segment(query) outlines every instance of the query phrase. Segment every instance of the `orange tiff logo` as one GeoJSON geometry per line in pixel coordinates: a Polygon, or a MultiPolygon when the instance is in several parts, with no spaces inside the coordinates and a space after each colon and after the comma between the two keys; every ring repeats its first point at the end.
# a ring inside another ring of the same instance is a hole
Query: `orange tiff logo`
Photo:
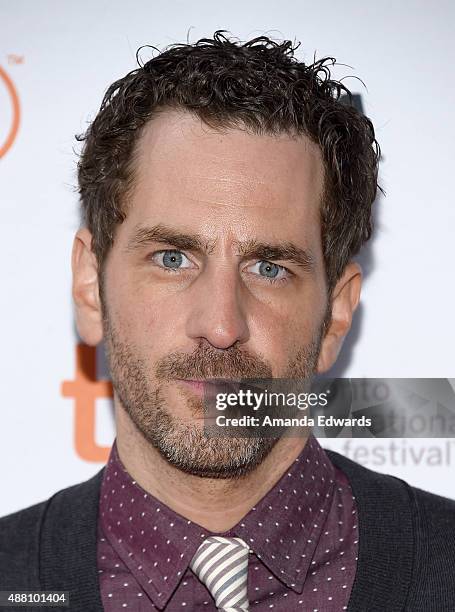
{"type": "Polygon", "coordinates": [[[76,369],[75,380],[63,382],[61,388],[62,395],[67,398],[75,398],[74,440],[76,453],[84,460],[94,462],[107,462],[109,454],[110,447],[101,446],[96,443],[95,432],[96,400],[103,398],[113,398],[113,392],[112,383],[107,380],[97,380],[96,369],[96,348],[79,343],[76,347],[76,369]]]}
{"type": "Polygon", "coordinates": [[[3,86],[6,90],[11,107],[11,121],[6,133],[6,137],[0,143],[0,158],[2,158],[8,151],[11,147],[16,137],[19,128],[20,118],[20,109],[19,98],[15,87],[11,79],[4,69],[0,65],[0,86],[3,86]]]}

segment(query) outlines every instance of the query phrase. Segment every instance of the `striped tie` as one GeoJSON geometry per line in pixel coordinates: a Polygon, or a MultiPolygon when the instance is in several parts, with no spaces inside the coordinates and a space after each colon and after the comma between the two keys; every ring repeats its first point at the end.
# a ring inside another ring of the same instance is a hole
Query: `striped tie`
{"type": "Polygon", "coordinates": [[[191,569],[207,587],[211,593],[218,609],[227,612],[243,612],[249,609],[247,590],[248,564],[249,547],[241,538],[228,538],[216,536],[210,536],[201,545],[194,556],[190,564],[191,569]]]}

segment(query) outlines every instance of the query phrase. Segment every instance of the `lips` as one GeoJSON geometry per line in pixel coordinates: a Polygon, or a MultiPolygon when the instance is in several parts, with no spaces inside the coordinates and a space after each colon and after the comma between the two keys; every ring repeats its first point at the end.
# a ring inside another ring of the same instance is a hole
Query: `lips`
{"type": "Polygon", "coordinates": [[[204,388],[205,382],[201,381],[194,380],[190,380],[178,379],[178,381],[191,389],[201,395],[204,393],[204,388]]]}
{"type": "Polygon", "coordinates": [[[201,396],[205,393],[236,393],[239,389],[239,382],[225,379],[208,379],[203,380],[185,379],[177,379],[179,383],[181,383],[187,388],[189,388],[201,396]]]}

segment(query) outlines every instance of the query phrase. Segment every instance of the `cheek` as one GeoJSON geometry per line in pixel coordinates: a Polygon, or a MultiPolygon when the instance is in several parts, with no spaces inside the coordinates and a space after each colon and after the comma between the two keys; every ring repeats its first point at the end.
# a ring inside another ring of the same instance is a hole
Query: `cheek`
{"type": "Polygon", "coordinates": [[[115,329],[117,336],[127,343],[136,346],[142,346],[147,343],[150,334],[154,333],[158,325],[156,314],[157,310],[154,306],[153,301],[141,291],[137,287],[128,277],[128,273],[122,274],[116,270],[111,273],[107,287],[107,300],[110,323],[115,329]]]}
{"type": "Polygon", "coordinates": [[[121,303],[119,311],[119,322],[121,326],[123,335],[127,337],[129,341],[138,346],[142,346],[150,348],[159,346],[162,342],[161,334],[165,332],[166,328],[162,320],[162,312],[148,301],[134,300],[129,296],[121,303]]]}
{"type": "Polygon", "coordinates": [[[313,304],[311,308],[306,306],[298,307],[294,304],[292,308],[282,309],[279,315],[274,311],[265,311],[257,312],[255,316],[251,316],[250,322],[251,338],[251,349],[264,356],[271,366],[275,376],[280,375],[287,370],[289,363],[293,361],[299,351],[313,342],[320,328],[323,316],[323,306],[313,304]]]}
{"type": "Polygon", "coordinates": [[[117,326],[120,326],[121,335],[125,341],[134,345],[147,360],[154,362],[166,353],[175,350],[184,345],[185,334],[183,314],[185,310],[184,301],[155,290],[151,287],[132,286],[123,285],[118,291],[115,301],[117,326]]]}

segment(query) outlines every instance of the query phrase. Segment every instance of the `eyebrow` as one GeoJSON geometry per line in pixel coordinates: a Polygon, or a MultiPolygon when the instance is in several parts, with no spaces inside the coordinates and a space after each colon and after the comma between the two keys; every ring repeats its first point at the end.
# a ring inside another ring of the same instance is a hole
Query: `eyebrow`
{"type": "Polygon", "coordinates": [[[313,272],[315,268],[315,259],[311,252],[300,247],[291,242],[263,243],[253,240],[243,243],[238,242],[239,253],[246,259],[250,259],[254,258],[262,260],[284,260],[292,262],[302,267],[309,272],[313,272]]]}
{"type": "MultiPolygon", "coordinates": [[[[133,252],[144,248],[153,243],[159,243],[171,245],[178,249],[194,251],[209,254],[213,251],[216,241],[206,241],[198,234],[188,234],[172,228],[163,224],[159,224],[152,227],[138,225],[126,246],[126,252],[133,252]]],[[[284,260],[292,262],[302,267],[309,272],[313,272],[315,268],[315,259],[311,252],[300,247],[289,241],[270,243],[260,242],[256,240],[235,241],[239,256],[245,259],[272,260],[284,260]]]]}
{"type": "Polygon", "coordinates": [[[126,248],[127,252],[132,252],[148,246],[152,243],[158,243],[169,244],[179,249],[197,251],[208,253],[211,251],[213,245],[202,239],[200,235],[196,234],[186,234],[162,224],[159,224],[152,227],[137,226],[132,236],[128,242],[126,248]]]}

